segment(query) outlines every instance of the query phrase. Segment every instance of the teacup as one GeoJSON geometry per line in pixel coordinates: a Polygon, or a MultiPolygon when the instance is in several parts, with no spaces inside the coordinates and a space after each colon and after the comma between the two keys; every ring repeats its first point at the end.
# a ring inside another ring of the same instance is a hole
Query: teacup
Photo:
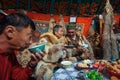
{"type": "Polygon", "coordinates": [[[39,52],[44,51],[45,47],[45,44],[39,44],[41,45],[37,45],[29,48],[30,51],[35,52],[39,52]]]}

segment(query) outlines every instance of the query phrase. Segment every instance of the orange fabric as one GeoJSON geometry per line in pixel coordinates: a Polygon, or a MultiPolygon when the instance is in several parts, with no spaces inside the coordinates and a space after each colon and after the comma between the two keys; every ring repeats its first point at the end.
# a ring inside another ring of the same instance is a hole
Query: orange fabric
{"type": "Polygon", "coordinates": [[[78,17],[77,20],[77,24],[84,24],[84,28],[83,33],[86,37],[88,35],[88,31],[92,20],[92,17],[78,17]]]}
{"type": "MultiPolygon", "coordinates": [[[[83,33],[86,37],[88,34],[87,34],[92,20],[92,17],[78,17],[77,20],[77,24],[84,24],[84,28],[83,33]]],[[[27,12],[27,14],[31,19],[36,20],[48,21],[49,23],[50,18],[50,14],[45,14],[34,12],[27,12]]],[[[118,23],[120,16],[120,14],[116,14],[114,17],[115,21],[117,21],[118,23]]],[[[66,24],[67,23],[69,22],[69,16],[64,16],[64,20],[66,24]]],[[[58,23],[59,19],[59,15],[54,15],[54,18],[58,23]]],[[[14,10],[8,10],[4,12],[10,13],[14,13],[16,11],[14,10]]]]}
{"type": "Polygon", "coordinates": [[[120,14],[116,14],[114,17],[115,21],[118,23],[119,23],[120,15],[120,14]]]}
{"type": "MultiPolygon", "coordinates": [[[[83,33],[86,37],[91,23],[92,17],[78,17],[77,20],[77,24],[84,24],[84,29],[83,33]]],[[[27,12],[27,14],[31,19],[36,20],[48,21],[48,23],[50,19],[50,15],[48,14],[35,13],[27,12]]],[[[64,20],[66,24],[67,23],[69,22],[69,16],[64,16],[64,20]]],[[[54,15],[55,22],[56,20],[58,23],[59,19],[59,15],[54,15]]]]}

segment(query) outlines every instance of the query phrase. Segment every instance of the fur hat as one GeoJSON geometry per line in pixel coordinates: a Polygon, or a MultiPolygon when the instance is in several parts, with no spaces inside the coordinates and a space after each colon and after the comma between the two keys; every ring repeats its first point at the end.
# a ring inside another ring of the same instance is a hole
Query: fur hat
{"type": "Polygon", "coordinates": [[[48,32],[43,34],[40,36],[40,40],[42,38],[46,38],[53,44],[54,44],[58,43],[58,39],[57,38],[54,34],[48,32]]]}

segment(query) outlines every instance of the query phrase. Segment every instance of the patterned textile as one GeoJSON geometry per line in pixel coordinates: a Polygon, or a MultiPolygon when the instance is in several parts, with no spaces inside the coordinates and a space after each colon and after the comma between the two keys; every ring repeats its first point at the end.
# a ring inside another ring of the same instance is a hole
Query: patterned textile
{"type": "Polygon", "coordinates": [[[65,69],[61,68],[56,71],[52,76],[51,80],[77,80],[77,78],[76,78],[78,73],[80,72],[74,68],[74,65],[72,65],[72,67],[65,69]]]}
{"type": "MultiPolygon", "coordinates": [[[[85,73],[84,76],[87,72],[87,69],[86,71],[82,70],[78,70],[74,68],[77,63],[74,63],[72,66],[72,67],[64,69],[62,68],[59,69],[52,75],[51,80],[80,80],[78,74],[80,73],[78,72],[82,72],[81,71],[85,73]]],[[[110,80],[107,78],[105,76],[103,80],[110,80]]],[[[86,80],[88,79],[83,79],[86,80]]]]}

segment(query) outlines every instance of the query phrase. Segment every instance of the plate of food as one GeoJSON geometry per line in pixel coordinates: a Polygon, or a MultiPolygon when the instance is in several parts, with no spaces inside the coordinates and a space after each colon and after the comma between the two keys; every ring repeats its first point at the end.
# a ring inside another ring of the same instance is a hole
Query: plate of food
{"type": "Polygon", "coordinates": [[[102,71],[104,69],[107,62],[106,60],[99,60],[95,61],[92,65],[95,69],[99,69],[99,71],[102,71]]]}
{"type": "Polygon", "coordinates": [[[83,61],[77,64],[76,64],[75,68],[79,70],[82,69],[93,69],[93,67],[91,65],[92,61],[87,59],[88,60],[83,60],[83,61]]]}
{"type": "Polygon", "coordinates": [[[104,65],[102,64],[94,64],[92,65],[95,69],[99,69],[97,70],[102,71],[104,69],[104,65]]]}
{"type": "Polygon", "coordinates": [[[90,69],[90,65],[89,64],[79,63],[78,64],[77,63],[75,67],[77,70],[86,69],[90,69]]]}
{"type": "Polygon", "coordinates": [[[117,61],[110,63],[112,64],[107,65],[107,68],[106,69],[108,73],[112,76],[115,76],[120,79],[120,60],[117,60],[117,61]]]}
{"type": "Polygon", "coordinates": [[[107,71],[111,76],[115,76],[120,79],[120,73],[119,73],[108,68],[107,67],[107,71]]]}

